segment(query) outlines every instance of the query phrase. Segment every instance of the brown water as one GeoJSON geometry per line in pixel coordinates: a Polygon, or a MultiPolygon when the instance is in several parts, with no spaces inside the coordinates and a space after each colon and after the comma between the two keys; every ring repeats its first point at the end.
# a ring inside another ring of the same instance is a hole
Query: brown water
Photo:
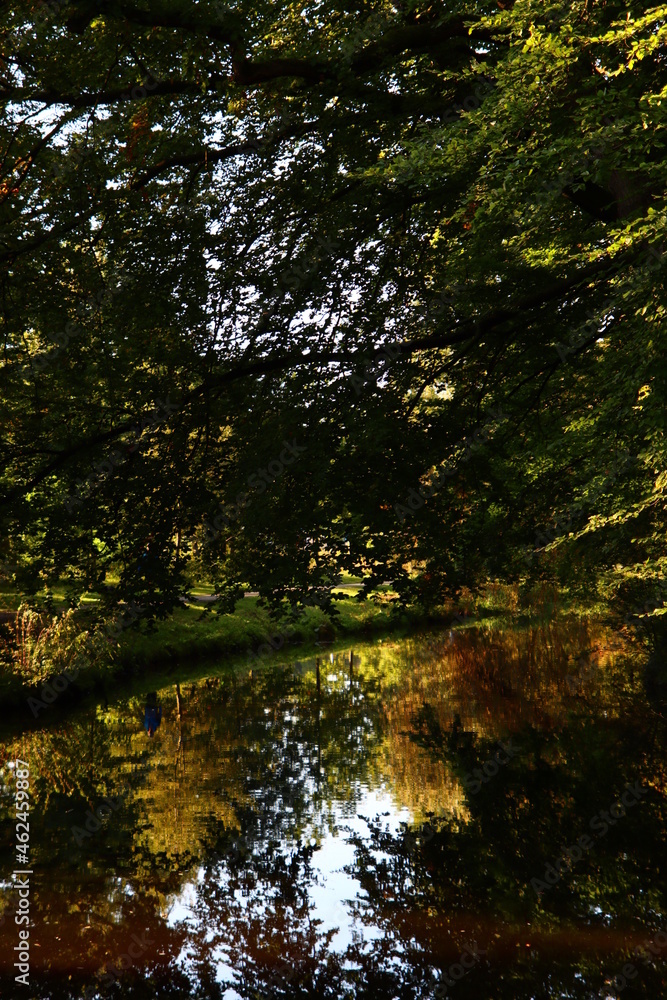
{"type": "Polygon", "coordinates": [[[350,670],[350,651],[321,654],[319,694],[315,661],[282,664],[255,675],[227,670],[182,686],[179,718],[175,686],[76,714],[56,729],[38,730],[3,743],[0,991],[2,997],[69,998],[86,996],[239,998],[274,997],[490,998],[667,997],[665,982],[665,719],[645,698],[636,657],[601,629],[565,624],[541,629],[433,635],[358,647],[350,670]],[[14,983],[17,901],[12,759],[30,763],[30,986],[14,983]],[[162,719],[152,739],[143,724],[160,705],[162,719]],[[570,846],[575,848],[568,865],[548,870],[570,846]],[[586,834],[591,842],[577,854],[577,839],[586,834]]]}

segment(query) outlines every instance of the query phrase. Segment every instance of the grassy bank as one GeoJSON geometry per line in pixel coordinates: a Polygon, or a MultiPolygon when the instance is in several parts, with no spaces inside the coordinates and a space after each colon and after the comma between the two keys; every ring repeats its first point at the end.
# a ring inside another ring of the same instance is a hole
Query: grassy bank
{"type": "Polygon", "coordinates": [[[290,628],[287,622],[276,624],[255,597],[247,597],[238,603],[234,613],[219,615],[206,612],[205,607],[194,604],[176,610],[168,620],[158,624],[152,633],[128,629],[121,638],[117,662],[120,666],[131,665],[147,667],[169,661],[208,658],[215,655],[235,655],[245,652],[262,657],[267,645],[282,646],[289,639],[289,645],[326,643],[349,636],[379,634],[411,626],[424,618],[415,612],[393,613],[389,602],[345,600],[337,603],[338,615],[330,616],[316,608],[307,608],[290,628]]]}
{"type": "Polygon", "coordinates": [[[110,697],[133,683],[157,683],[161,675],[169,674],[177,667],[181,676],[207,662],[220,666],[221,662],[233,669],[260,665],[280,656],[312,655],[355,638],[362,639],[391,633],[400,635],[416,627],[450,620],[451,613],[431,614],[409,611],[397,614],[387,598],[380,596],[378,601],[341,600],[337,603],[338,615],[330,616],[316,608],[307,608],[294,623],[272,621],[255,596],[240,600],[233,614],[217,614],[207,610],[205,605],[193,603],[176,609],[169,618],[148,631],[140,621],[122,632],[116,649],[109,649],[109,655],[89,658],[73,679],[65,683],[60,674],[57,680],[60,689],[47,706],[45,699],[51,697],[50,686],[57,682],[41,674],[37,681],[29,669],[6,666],[0,673],[0,700],[5,710],[5,720],[15,711],[22,724],[42,724],[47,716],[51,720],[90,697],[110,697]]]}
{"type": "Polygon", "coordinates": [[[66,655],[47,671],[41,658],[33,656],[33,671],[37,665],[38,677],[28,669],[6,668],[0,672],[0,698],[6,710],[17,710],[24,724],[43,724],[43,714],[53,718],[85,699],[111,697],[131,686],[153,684],[178,669],[179,676],[201,671],[203,664],[226,669],[248,668],[282,658],[305,658],[356,640],[360,641],[391,634],[397,636],[431,626],[473,627],[478,624],[501,626],[518,625],[572,613],[573,609],[562,604],[536,600],[529,610],[519,608],[512,589],[492,585],[484,597],[461,602],[471,616],[454,621],[455,609],[440,608],[430,613],[415,608],[398,612],[386,587],[372,599],[361,602],[354,598],[356,592],[353,583],[346,588],[345,599],[336,602],[338,614],[331,617],[318,608],[306,608],[293,623],[272,621],[255,596],[240,599],[233,614],[218,614],[204,604],[193,602],[176,609],[171,616],[148,632],[141,620],[121,632],[116,647],[103,649],[102,654],[86,658],[82,669],[55,696],[47,712],[28,700],[44,701],[44,683],[53,683],[67,659],[66,655]]]}
{"type": "MultiPolygon", "coordinates": [[[[273,621],[257,597],[247,596],[238,602],[233,614],[218,614],[206,611],[206,606],[193,602],[176,610],[166,621],[157,624],[152,632],[129,627],[122,635],[114,669],[137,668],[149,669],[166,663],[244,654],[260,659],[271,653],[271,646],[310,646],[316,648],[353,637],[368,638],[385,634],[406,632],[417,627],[455,624],[459,627],[477,622],[505,624],[536,618],[551,618],[560,611],[571,611],[564,606],[555,609],[553,603],[535,604],[530,612],[519,610],[512,589],[492,586],[483,597],[462,599],[460,606],[468,616],[455,622],[456,607],[437,608],[429,612],[415,608],[398,610],[394,599],[396,595],[387,587],[380,588],[371,599],[360,601],[356,599],[355,583],[337,589],[340,598],[335,605],[338,614],[329,615],[318,608],[305,608],[289,629],[287,619],[282,623],[273,621]]],[[[203,588],[199,593],[203,596],[208,592],[203,588]]]]}

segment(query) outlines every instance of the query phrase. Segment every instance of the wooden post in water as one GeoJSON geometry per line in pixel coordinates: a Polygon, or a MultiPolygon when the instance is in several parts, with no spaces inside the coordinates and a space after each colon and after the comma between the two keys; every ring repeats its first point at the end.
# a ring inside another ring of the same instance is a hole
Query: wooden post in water
{"type": "Polygon", "coordinates": [[[179,763],[181,768],[183,777],[185,777],[185,767],[184,742],[182,726],[183,706],[182,698],[180,688],[180,684],[176,682],[176,700],[179,736],[175,759],[175,777],[178,778],[179,772],[179,763]]]}
{"type": "Polygon", "coordinates": [[[350,686],[352,686],[353,680],[354,651],[351,649],[349,660],[349,672],[350,686]]]}
{"type": "Polygon", "coordinates": [[[317,726],[317,788],[319,794],[321,771],[321,737],[320,724],[321,704],[320,700],[321,688],[320,665],[319,656],[316,660],[316,675],[317,697],[317,714],[316,718],[317,726]]]}
{"type": "Polygon", "coordinates": [[[96,714],[93,712],[91,720],[90,743],[90,758],[89,779],[93,781],[94,769],[93,765],[94,755],[94,735],[96,714]]]}

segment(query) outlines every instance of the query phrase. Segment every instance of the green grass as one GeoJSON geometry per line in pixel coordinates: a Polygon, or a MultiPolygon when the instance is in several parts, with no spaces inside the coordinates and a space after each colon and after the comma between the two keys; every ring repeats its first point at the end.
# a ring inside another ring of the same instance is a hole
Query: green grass
{"type": "MultiPolygon", "coordinates": [[[[151,682],[178,665],[179,675],[200,671],[204,663],[214,664],[216,669],[253,664],[258,665],[292,656],[297,649],[299,657],[322,654],[323,644],[332,649],[354,639],[370,639],[391,633],[400,636],[416,629],[435,625],[460,628],[523,626],[529,621],[582,612],[560,601],[558,608],[547,605],[518,608],[508,588],[492,587],[484,597],[466,602],[475,610],[469,619],[453,622],[454,610],[441,608],[429,613],[413,609],[398,611],[391,601],[390,587],[379,587],[374,599],[358,602],[355,590],[345,583],[337,589],[348,596],[336,603],[337,615],[331,617],[318,608],[305,608],[286,635],[281,636],[287,622],[274,622],[256,597],[241,598],[232,614],[220,614],[194,602],[177,608],[165,621],[159,622],[149,631],[141,620],[120,634],[118,647],[110,660],[91,662],[70,686],[69,693],[58,698],[59,712],[72,700],[103,692],[107,694],[131,684],[151,682]],[[278,649],[272,653],[269,638],[273,636],[278,649]]],[[[30,690],[11,668],[0,669],[0,697],[5,706],[25,704],[28,696],[38,695],[35,686],[30,690]]],[[[5,609],[16,608],[21,601],[16,592],[0,592],[0,601],[5,609]]],[[[212,591],[203,581],[194,592],[203,595],[212,591]]],[[[56,606],[62,603],[63,594],[54,589],[56,606]]]]}
{"type": "MultiPolygon", "coordinates": [[[[322,653],[322,643],[331,644],[356,636],[363,637],[405,631],[433,617],[407,612],[396,614],[386,594],[381,594],[378,601],[339,600],[336,604],[339,615],[330,616],[317,608],[306,608],[283,634],[289,622],[274,622],[256,597],[245,597],[239,601],[233,614],[219,614],[201,604],[192,603],[176,609],[167,620],[156,623],[149,631],[141,620],[121,633],[117,648],[108,659],[91,662],[58,698],[58,711],[47,713],[52,719],[74,701],[94,693],[109,693],[117,688],[149,677],[154,678],[178,664],[180,672],[196,669],[194,665],[209,661],[249,665],[251,659],[258,665],[280,657],[280,652],[273,653],[269,641],[274,636],[273,648],[299,650],[299,655],[322,653]]],[[[8,665],[0,669],[0,697],[7,708],[12,705],[25,709],[28,697],[40,697],[43,681],[33,682],[31,687],[8,665]]],[[[2,602],[6,610],[21,603],[17,595],[4,594],[2,602]]],[[[54,592],[57,607],[61,595],[54,592]]]]}
{"type": "MultiPolygon", "coordinates": [[[[206,613],[202,605],[189,605],[175,611],[168,620],[157,624],[153,632],[129,629],[120,637],[119,662],[147,665],[172,660],[207,657],[212,655],[256,650],[267,642],[269,636],[279,635],[286,625],[271,620],[267,611],[260,606],[257,598],[247,597],[239,601],[233,614],[206,613]]],[[[373,601],[344,600],[337,602],[338,615],[332,618],[317,608],[307,608],[296,621],[290,635],[291,643],[314,643],[323,638],[329,641],[349,635],[386,632],[410,623],[414,616],[407,613],[399,617],[392,613],[389,603],[378,604],[373,601]]]]}

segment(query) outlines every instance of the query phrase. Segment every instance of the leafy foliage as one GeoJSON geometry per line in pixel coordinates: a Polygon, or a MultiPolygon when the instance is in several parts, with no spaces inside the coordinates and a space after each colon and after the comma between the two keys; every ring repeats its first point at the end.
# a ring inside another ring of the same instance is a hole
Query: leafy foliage
{"type": "Polygon", "coordinates": [[[73,603],[87,590],[102,591],[107,605],[132,598],[165,615],[187,587],[187,568],[193,559],[212,576],[228,607],[245,585],[275,604],[328,594],[341,571],[366,574],[368,587],[391,578],[402,600],[431,603],[494,578],[544,577],[603,597],[631,616],[664,575],[665,436],[664,249],[665,139],[664,37],[666,8],[608,2],[400,3],[312,5],[94,3],[3,11],[0,218],[2,225],[2,506],[5,570],[27,594],[57,579],[68,579],[73,603]],[[417,493],[443,462],[453,472],[424,504],[417,493]],[[485,438],[473,438],[500,408],[506,417],[485,438]],[[287,441],[306,449],[295,462],[280,461],[287,441]]]}

